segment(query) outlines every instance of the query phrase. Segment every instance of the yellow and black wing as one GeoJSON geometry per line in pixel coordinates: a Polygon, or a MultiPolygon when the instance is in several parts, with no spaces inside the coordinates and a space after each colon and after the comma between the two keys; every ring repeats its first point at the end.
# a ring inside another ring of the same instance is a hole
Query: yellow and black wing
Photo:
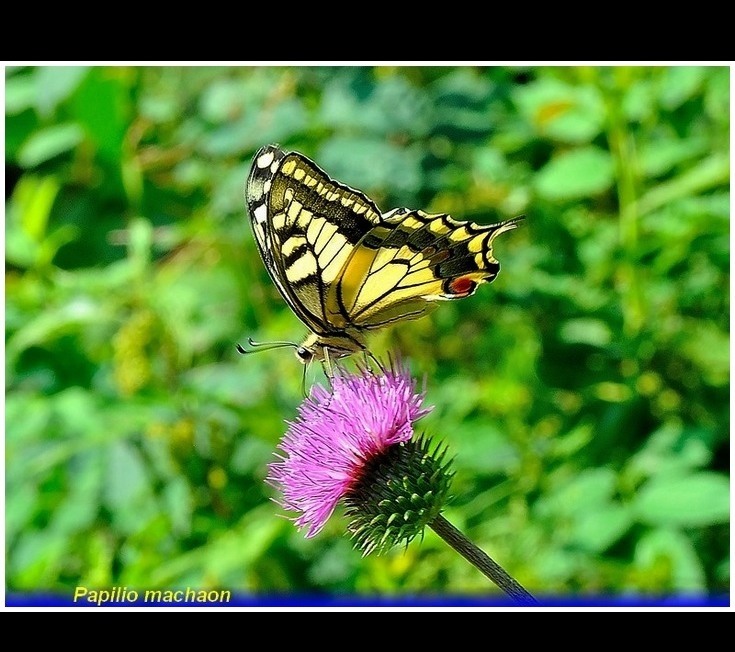
{"type": "Polygon", "coordinates": [[[287,153],[270,144],[256,152],[246,187],[246,197],[256,241],[269,274],[296,315],[317,335],[376,329],[394,321],[419,317],[439,301],[457,299],[472,295],[479,283],[493,281],[501,266],[492,254],[495,236],[516,227],[521,218],[491,225],[460,222],[445,214],[433,214],[402,208],[383,214],[367,196],[332,179],[309,159],[296,152],[287,153]]]}
{"type": "Polygon", "coordinates": [[[394,321],[422,316],[440,300],[452,300],[471,296],[480,283],[493,281],[501,268],[493,253],[493,241],[499,234],[514,229],[523,218],[517,218],[488,226],[458,221],[448,215],[398,209],[384,217],[384,221],[370,230],[350,254],[338,283],[332,288],[333,298],[327,303],[337,303],[341,312],[354,327],[365,330],[377,328],[394,321]]]}
{"type": "Polygon", "coordinates": [[[252,226],[261,256],[272,279],[293,311],[313,332],[323,335],[343,330],[343,326],[335,322],[327,304],[327,297],[332,286],[341,276],[345,264],[357,243],[375,226],[382,222],[381,214],[373,202],[363,194],[331,179],[309,159],[296,152],[287,153],[274,145],[268,145],[256,152],[246,185],[245,193],[252,226]]]}

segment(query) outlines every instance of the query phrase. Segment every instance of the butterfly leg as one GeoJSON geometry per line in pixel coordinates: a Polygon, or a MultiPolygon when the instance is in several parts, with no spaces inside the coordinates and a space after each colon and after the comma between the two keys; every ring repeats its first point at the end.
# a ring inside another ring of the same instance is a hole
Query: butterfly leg
{"type": "Polygon", "coordinates": [[[307,398],[306,383],[307,372],[310,365],[310,361],[309,363],[303,365],[304,369],[303,370],[301,388],[302,394],[304,398],[307,398]]]}
{"type": "Polygon", "coordinates": [[[384,366],[381,362],[373,353],[366,349],[368,357],[374,361],[381,373],[385,374],[386,370],[384,366]]]}
{"type": "Polygon", "coordinates": [[[329,349],[325,346],[323,350],[324,352],[324,357],[322,363],[325,374],[330,381],[333,376],[333,370],[331,360],[329,356],[329,349]]]}
{"type": "Polygon", "coordinates": [[[362,350],[363,358],[363,362],[365,369],[374,375],[373,364],[374,362],[380,372],[385,373],[385,369],[379,359],[375,357],[375,355],[366,348],[362,350]]]}

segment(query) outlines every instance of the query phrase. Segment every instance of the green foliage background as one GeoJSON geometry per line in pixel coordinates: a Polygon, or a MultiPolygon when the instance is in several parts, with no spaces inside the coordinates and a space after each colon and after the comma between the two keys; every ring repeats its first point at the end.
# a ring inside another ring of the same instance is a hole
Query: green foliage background
{"type": "MultiPolygon", "coordinates": [[[[402,205],[488,223],[525,213],[525,226],[497,240],[496,255],[504,268],[496,281],[467,300],[445,304],[429,317],[397,326],[372,338],[374,352],[400,351],[416,375],[427,379],[428,401],[437,407],[422,424],[455,454],[454,499],[445,514],[531,591],[543,595],[727,593],[729,585],[729,71],[727,67],[363,67],[26,67],[6,69],[6,586],[13,592],[71,592],[73,587],[224,588],[255,594],[494,594],[497,590],[431,532],[405,549],[363,559],[351,547],[339,509],[321,534],[308,541],[283,517],[263,479],[276,446],[301,399],[301,367],[287,350],[243,358],[234,351],[238,340],[300,339],[305,333],[266,275],[248,225],[241,192],[253,152],[272,141],[311,156],[333,176],[372,195],[383,210],[402,205]]],[[[313,370],[308,382],[324,382],[320,370],[313,370]]]]}

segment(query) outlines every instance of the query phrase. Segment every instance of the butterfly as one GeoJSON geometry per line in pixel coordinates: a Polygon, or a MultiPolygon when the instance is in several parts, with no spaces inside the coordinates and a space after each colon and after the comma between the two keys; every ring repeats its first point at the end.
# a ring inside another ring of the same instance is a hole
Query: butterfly
{"type": "Polygon", "coordinates": [[[367,333],[399,321],[421,317],[442,300],[456,300],[472,295],[480,283],[493,281],[501,268],[492,251],[496,236],[516,228],[523,216],[488,226],[456,220],[449,215],[399,208],[383,213],[366,194],[334,180],[306,156],[295,151],[287,152],[274,143],[260,148],[255,154],[245,186],[245,198],[257,247],[268,272],[286,303],[311,332],[302,344],[275,343],[294,347],[297,357],[305,364],[315,360],[325,362],[367,350],[367,333]]]}

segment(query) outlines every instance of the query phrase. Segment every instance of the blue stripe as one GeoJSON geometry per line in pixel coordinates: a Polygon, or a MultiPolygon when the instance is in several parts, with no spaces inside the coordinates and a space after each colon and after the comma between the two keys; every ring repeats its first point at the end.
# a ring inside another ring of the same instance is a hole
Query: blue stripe
{"type": "MultiPolygon", "coordinates": [[[[463,596],[459,595],[411,596],[289,595],[265,595],[233,594],[230,600],[225,602],[209,601],[204,602],[190,601],[171,602],[161,601],[145,601],[145,590],[138,590],[138,599],[125,599],[114,602],[105,602],[100,606],[109,607],[293,607],[460,607],[514,606],[513,602],[498,596],[463,596]]],[[[537,597],[540,607],[730,607],[729,595],[672,595],[667,596],[558,596],[537,597]]],[[[13,607],[98,607],[96,603],[80,599],[75,602],[72,594],[36,593],[8,593],[5,597],[5,606],[13,607]]]]}

